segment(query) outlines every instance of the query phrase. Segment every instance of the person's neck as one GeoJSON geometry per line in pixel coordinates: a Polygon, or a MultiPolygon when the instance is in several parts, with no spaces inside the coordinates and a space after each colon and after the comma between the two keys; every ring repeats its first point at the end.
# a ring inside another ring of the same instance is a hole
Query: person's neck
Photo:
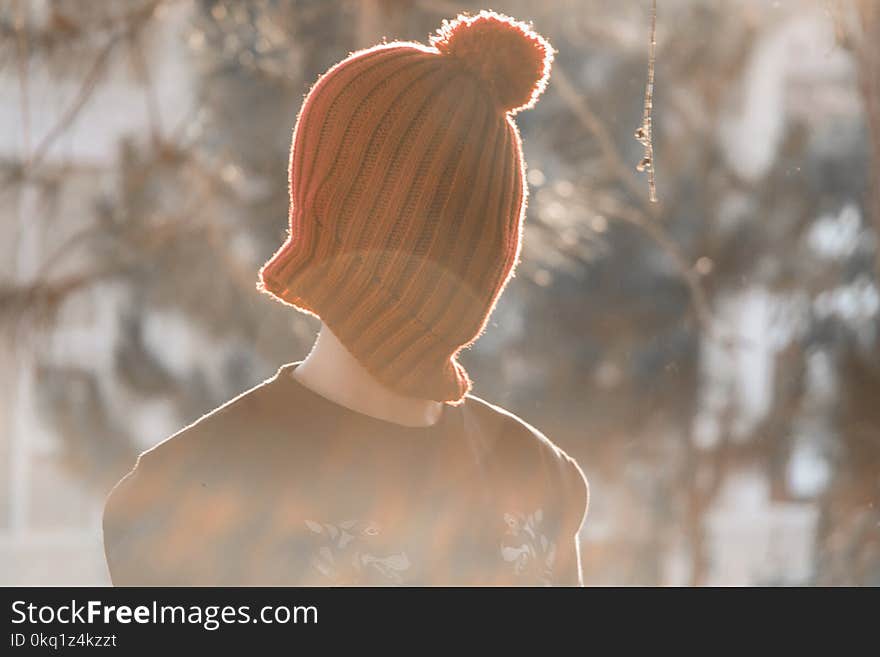
{"type": "Polygon", "coordinates": [[[327,399],[360,413],[379,419],[410,427],[428,427],[439,421],[444,409],[443,402],[403,396],[382,385],[358,362],[326,326],[322,325],[318,338],[308,356],[294,369],[293,376],[298,382],[327,399]]]}

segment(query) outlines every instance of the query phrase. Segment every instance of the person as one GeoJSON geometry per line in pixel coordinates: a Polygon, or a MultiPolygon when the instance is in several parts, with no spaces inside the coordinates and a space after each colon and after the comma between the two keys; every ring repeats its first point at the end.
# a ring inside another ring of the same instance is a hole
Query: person
{"type": "Polygon", "coordinates": [[[445,21],[427,45],[394,41],[353,53],[321,76],[308,93],[297,118],[289,167],[291,206],[289,238],[259,273],[260,291],[322,321],[318,341],[305,359],[282,366],[274,376],[210,413],[139,457],[135,467],[109,494],[103,520],[105,551],[112,583],[123,586],[281,585],[582,586],[578,535],[588,508],[589,490],[582,470],[571,457],[523,419],[472,394],[472,381],[457,357],[483,333],[493,308],[520,260],[527,191],[521,139],[513,116],[534,105],[547,83],[555,51],[531,26],[490,10],[445,21]]]}

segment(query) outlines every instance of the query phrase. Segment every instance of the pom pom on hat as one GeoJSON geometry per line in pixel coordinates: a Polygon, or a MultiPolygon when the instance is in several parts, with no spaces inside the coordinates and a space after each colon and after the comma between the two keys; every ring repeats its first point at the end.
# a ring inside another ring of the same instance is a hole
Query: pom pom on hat
{"type": "Polygon", "coordinates": [[[431,37],[431,44],[444,55],[453,57],[483,80],[488,86],[490,92],[504,111],[514,113],[532,107],[546,87],[555,51],[548,41],[536,32],[527,24],[493,11],[483,10],[473,17],[463,13],[452,21],[445,20],[435,35],[431,37]]]}

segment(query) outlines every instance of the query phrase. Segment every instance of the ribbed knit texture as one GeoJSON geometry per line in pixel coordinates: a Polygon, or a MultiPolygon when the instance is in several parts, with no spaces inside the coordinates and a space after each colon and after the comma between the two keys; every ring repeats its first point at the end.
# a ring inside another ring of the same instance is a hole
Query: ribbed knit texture
{"type": "Polygon", "coordinates": [[[289,305],[320,318],[355,357],[381,383],[406,396],[460,403],[473,384],[456,356],[479,337],[520,256],[527,192],[520,136],[512,114],[532,105],[546,82],[553,50],[526,26],[488,11],[445,24],[431,46],[397,41],[354,53],[319,78],[304,102],[295,127],[290,162],[291,228],[286,242],[260,272],[259,288],[289,305]],[[477,37],[491,44],[485,33],[512,41],[522,52],[514,52],[543,77],[507,82],[511,64],[504,51],[481,55],[489,64],[475,60],[472,53],[477,37]],[[492,74],[491,56],[509,70],[492,74]],[[461,31],[476,24],[483,30],[472,28],[469,43],[461,31]],[[455,49],[468,51],[467,58],[454,55],[455,49]]]}

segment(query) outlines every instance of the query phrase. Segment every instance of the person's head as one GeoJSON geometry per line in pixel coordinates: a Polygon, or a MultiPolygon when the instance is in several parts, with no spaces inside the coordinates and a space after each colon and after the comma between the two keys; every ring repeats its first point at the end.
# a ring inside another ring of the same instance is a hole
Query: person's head
{"type": "Polygon", "coordinates": [[[534,104],[548,81],[553,54],[552,46],[528,26],[491,11],[444,22],[428,46],[412,42],[385,43],[354,53],[322,75],[309,92],[296,121],[290,163],[290,231],[287,241],[261,270],[259,288],[287,304],[320,318],[359,362],[381,383],[406,396],[460,403],[472,384],[456,355],[480,336],[496,303],[519,261],[527,192],[521,142],[513,116],[534,104]]]}

